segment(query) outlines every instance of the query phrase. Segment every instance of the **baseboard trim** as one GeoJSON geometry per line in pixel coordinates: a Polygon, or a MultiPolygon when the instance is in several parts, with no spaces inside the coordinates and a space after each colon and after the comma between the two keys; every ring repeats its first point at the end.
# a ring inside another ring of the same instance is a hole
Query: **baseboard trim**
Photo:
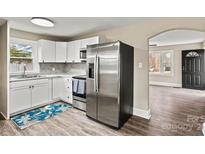
{"type": "Polygon", "coordinates": [[[7,119],[5,115],[1,112],[0,113],[0,120],[6,120],[7,119]]]}
{"type": "Polygon", "coordinates": [[[150,81],[149,84],[150,85],[157,85],[162,86],[175,87],[182,87],[182,84],[173,83],[163,82],[150,81]]]}
{"type": "Polygon", "coordinates": [[[133,109],[133,115],[141,117],[145,119],[148,119],[148,121],[151,117],[150,108],[149,110],[145,110],[134,108],[133,109]]]}

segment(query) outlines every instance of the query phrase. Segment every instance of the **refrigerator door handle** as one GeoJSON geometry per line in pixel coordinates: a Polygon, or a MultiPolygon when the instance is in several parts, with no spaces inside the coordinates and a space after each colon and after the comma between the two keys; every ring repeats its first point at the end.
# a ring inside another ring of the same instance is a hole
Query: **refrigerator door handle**
{"type": "Polygon", "coordinates": [[[99,58],[100,57],[96,56],[96,91],[98,94],[99,90],[99,58]]]}
{"type": "Polygon", "coordinates": [[[96,58],[97,60],[96,56],[97,58],[97,54],[94,59],[94,90],[96,93],[96,58]]]}

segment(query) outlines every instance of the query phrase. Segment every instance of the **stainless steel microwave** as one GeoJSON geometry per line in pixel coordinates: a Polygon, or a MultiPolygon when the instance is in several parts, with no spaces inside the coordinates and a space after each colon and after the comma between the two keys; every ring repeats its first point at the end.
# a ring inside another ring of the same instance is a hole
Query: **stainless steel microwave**
{"type": "Polygon", "coordinates": [[[87,50],[85,48],[81,48],[83,49],[80,49],[80,59],[82,60],[86,60],[87,56],[87,50]]]}

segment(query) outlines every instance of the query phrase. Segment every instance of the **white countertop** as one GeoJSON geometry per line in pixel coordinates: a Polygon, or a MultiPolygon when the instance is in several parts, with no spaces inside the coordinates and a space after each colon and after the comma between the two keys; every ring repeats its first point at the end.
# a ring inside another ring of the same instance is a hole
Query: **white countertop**
{"type": "Polygon", "coordinates": [[[10,78],[10,82],[24,81],[31,80],[45,79],[50,78],[66,77],[71,77],[72,79],[73,76],[84,75],[85,75],[85,73],[81,73],[77,72],[79,73],[75,72],[70,72],[72,73],[58,74],[43,74],[37,77],[29,78],[22,78],[12,77],[10,78]]]}

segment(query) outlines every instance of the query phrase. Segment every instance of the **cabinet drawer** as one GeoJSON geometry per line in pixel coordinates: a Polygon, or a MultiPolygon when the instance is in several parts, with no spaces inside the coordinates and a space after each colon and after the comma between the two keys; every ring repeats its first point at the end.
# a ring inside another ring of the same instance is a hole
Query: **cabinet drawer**
{"type": "Polygon", "coordinates": [[[48,85],[48,79],[39,79],[35,80],[21,81],[11,82],[10,84],[10,88],[25,87],[36,84],[46,84],[47,83],[48,85]]]}
{"type": "Polygon", "coordinates": [[[34,84],[48,84],[49,82],[48,81],[50,80],[46,79],[41,79],[37,80],[34,80],[34,84]]]}

